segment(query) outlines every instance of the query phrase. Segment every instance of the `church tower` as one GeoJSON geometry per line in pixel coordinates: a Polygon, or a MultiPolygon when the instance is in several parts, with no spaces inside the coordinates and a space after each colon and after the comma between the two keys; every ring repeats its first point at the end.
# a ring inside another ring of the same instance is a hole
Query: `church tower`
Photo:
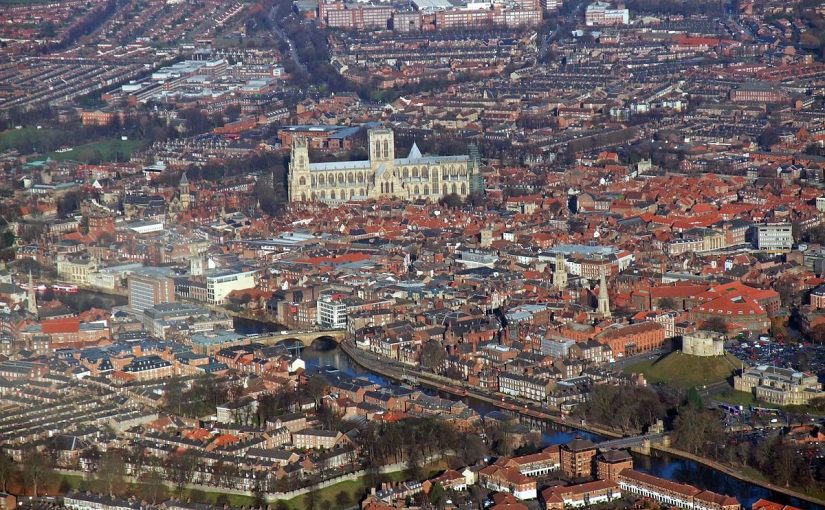
{"type": "Polygon", "coordinates": [[[39,316],[36,299],[36,290],[33,281],[31,270],[30,269],[28,276],[27,304],[27,311],[36,317],[40,317],[39,316]]]}
{"type": "Polygon", "coordinates": [[[190,276],[203,276],[204,272],[204,261],[201,255],[196,255],[190,259],[190,276]]]}
{"type": "Polygon", "coordinates": [[[289,201],[307,201],[310,196],[310,186],[308,144],[306,138],[299,137],[292,140],[288,179],[289,193],[289,201]]]}
{"type": "Polygon", "coordinates": [[[607,318],[611,317],[609,296],[607,286],[606,274],[604,269],[601,270],[600,279],[598,301],[598,311],[602,317],[607,318]]]}
{"type": "Polygon", "coordinates": [[[369,130],[368,134],[369,142],[369,147],[370,161],[374,163],[391,162],[395,160],[394,147],[394,134],[392,130],[387,128],[376,128],[369,130]]]}
{"type": "Polygon", "coordinates": [[[568,281],[568,277],[564,258],[562,254],[558,253],[556,256],[554,273],[553,276],[553,284],[558,290],[563,291],[567,287],[568,281]]]}
{"type": "Polygon", "coordinates": [[[179,196],[180,206],[182,210],[188,210],[191,205],[191,197],[189,184],[186,172],[184,172],[181,177],[179,184],[179,196]]]}
{"type": "Polygon", "coordinates": [[[480,151],[476,144],[468,144],[469,160],[470,183],[469,188],[470,193],[483,193],[485,187],[483,178],[480,171],[481,163],[480,151]]]}

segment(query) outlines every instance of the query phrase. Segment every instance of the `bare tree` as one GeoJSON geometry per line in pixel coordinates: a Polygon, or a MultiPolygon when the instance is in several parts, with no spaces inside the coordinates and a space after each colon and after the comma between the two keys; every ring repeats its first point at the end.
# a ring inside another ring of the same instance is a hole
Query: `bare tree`
{"type": "Polygon", "coordinates": [[[31,487],[32,496],[37,497],[38,495],[39,484],[43,482],[50,472],[50,468],[47,458],[37,450],[32,448],[25,455],[23,459],[23,476],[27,485],[31,487]]]}
{"type": "Polygon", "coordinates": [[[177,494],[180,495],[187,484],[191,482],[196,466],[196,458],[191,452],[187,451],[173,458],[167,471],[168,478],[175,484],[177,494]]]}
{"type": "Polygon", "coordinates": [[[141,485],[141,494],[143,498],[155,505],[161,500],[165,491],[165,486],[163,476],[157,471],[151,470],[145,476],[141,485]]]}
{"type": "Polygon", "coordinates": [[[9,481],[13,475],[14,471],[14,463],[12,459],[0,451],[0,486],[3,492],[7,492],[7,486],[9,481]]]}
{"type": "Polygon", "coordinates": [[[116,492],[120,492],[124,487],[125,464],[123,460],[123,452],[113,450],[109,450],[103,454],[98,465],[97,476],[99,480],[103,483],[110,497],[114,497],[116,492]]]}

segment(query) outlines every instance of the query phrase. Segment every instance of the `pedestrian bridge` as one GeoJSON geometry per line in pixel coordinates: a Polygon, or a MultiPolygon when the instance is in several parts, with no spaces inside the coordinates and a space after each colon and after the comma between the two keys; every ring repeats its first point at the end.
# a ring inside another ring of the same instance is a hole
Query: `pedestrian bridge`
{"type": "Polygon", "coordinates": [[[300,331],[287,330],[258,337],[253,341],[268,345],[273,345],[287,341],[300,341],[304,346],[309,347],[317,340],[322,339],[327,339],[339,343],[344,340],[346,331],[342,329],[338,330],[322,330],[300,331]]]}

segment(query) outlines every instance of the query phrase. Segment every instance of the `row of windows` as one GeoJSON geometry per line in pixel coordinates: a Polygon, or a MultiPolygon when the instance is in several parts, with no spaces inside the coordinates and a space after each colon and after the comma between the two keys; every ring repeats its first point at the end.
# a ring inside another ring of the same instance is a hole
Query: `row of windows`
{"type": "MultiPolygon", "coordinates": [[[[356,189],[349,189],[349,191],[345,190],[336,193],[336,190],[330,190],[328,194],[326,190],[321,190],[317,192],[312,191],[308,196],[306,192],[301,192],[300,197],[300,201],[307,201],[308,197],[312,200],[324,200],[328,199],[333,200],[339,199],[344,200],[355,197],[356,193],[356,189]]],[[[458,184],[453,182],[452,185],[443,184],[441,191],[442,195],[455,194],[466,195],[468,191],[467,183],[458,184]]],[[[416,185],[411,188],[413,196],[428,196],[431,194],[429,184],[422,187],[416,185]]],[[[381,193],[394,193],[394,188],[393,183],[381,183],[381,193]]],[[[366,190],[363,188],[359,188],[357,196],[362,197],[366,197],[366,190]]]]}
{"type": "MultiPolygon", "coordinates": [[[[330,185],[347,183],[352,184],[356,182],[361,183],[365,182],[367,179],[365,172],[337,172],[339,173],[320,174],[317,176],[311,176],[309,181],[311,185],[330,185]]],[[[413,167],[403,167],[398,170],[402,179],[415,178],[429,178],[429,168],[415,166],[413,167]]],[[[443,176],[463,176],[467,175],[467,168],[459,165],[450,165],[445,168],[443,176]]],[[[304,187],[307,182],[306,177],[302,176],[299,179],[299,184],[304,187]]],[[[437,177],[438,173],[437,168],[434,172],[434,177],[437,177]]]]}

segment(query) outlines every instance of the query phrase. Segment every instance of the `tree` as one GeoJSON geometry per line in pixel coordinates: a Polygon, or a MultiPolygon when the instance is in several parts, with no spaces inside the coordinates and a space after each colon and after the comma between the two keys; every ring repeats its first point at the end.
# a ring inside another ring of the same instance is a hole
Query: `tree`
{"type": "Polygon", "coordinates": [[[62,217],[67,216],[75,211],[79,208],[84,196],[80,191],[70,191],[58,200],[58,215],[62,217]]]}
{"type": "Polygon", "coordinates": [[[158,471],[152,470],[146,474],[140,487],[141,496],[148,501],[151,501],[153,505],[156,505],[163,497],[165,490],[164,478],[158,471]]]}
{"type": "Polygon", "coordinates": [[[478,510],[482,510],[485,508],[484,503],[486,499],[486,492],[478,484],[470,485],[470,494],[475,505],[478,510]]]}
{"type": "Polygon", "coordinates": [[[785,279],[781,279],[774,284],[774,290],[779,294],[780,300],[783,306],[790,308],[794,307],[801,303],[801,293],[796,288],[792,281],[785,279]]]}
{"type": "Polygon", "coordinates": [[[727,334],[728,330],[728,326],[727,321],[725,318],[718,316],[711,316],[704,321],[702,328],[703,329],[723,334],[727,334]]]}
{"type": "Polygon", "coordinates": [[[264,508],[266,505],[266,500],[264,492],[261,487],[257,482],[252,492],[253,498],[253,508],[264,508]]]}
{"type": "Polygon", "coordinates": [[[813,341],[820,344],[825,343],[825,324],[818,324],[812,328],[810,336],[813,341]]]}
{"type": "Polygon", "coordinates": [[[120,492],[123,488],[124,484],[123,476],[125,475],[125,464],[123,460],[123,452],[113,450],[109,450],[103,454],[98,465],[97,474],[98,479],[104,484],[110,497],[114,497],[116,492],[120,492]]]}
{"type": "Polygon", "coordinates": [[[23,462],[23,477],[25,482],[31,489],[31,493],[33,497],[37,497],[39,485],[50,474],[50,470],[47,459],[44,455],[35,449],[31,449],[24,455],[23,462]]]}
{"type": "Polygon", "coordinates": [[[275,510],[289,510],[290,508],[288,504],[283,500],[278,500],[275,504],[275,510]]]}
{"type": "Polygon", "coordinates": [[[489,451],[482,438],[477,434],[470,434],[465,436],[458,446],[458,455],[464,465],[472,465],[474,464],[488,455],[489,451]]]}
{"type": "Polygon", "coordinates": [[[446,358],[446,353],[444,348],[441,343],[435,340],[430,340],[423,346],[421,357],[421,362],[423,366],[429,369],[434,370],[442,364],[446,358]]]}
{"type": "Polygon", "coordinates": [[[817,244],[825,244],[825,224],[820,224],[816,226],[809,229],[804,232],[803,239],[805,239],[809,242],[817,244]]]}
{"type": "Polygon", "coordinates": [[[704,405],[703,400],[696,387],[692,387],[687,391],[686,404],[697,410],[701,410],[704,409],[704,405]]]}
{"type": "Polygon", "coordinates": [[[501,456],[508,456],[512,455],[514,449],[512,429],[513,425],[512,421],[509,420],[498,423],[492,423],[484,428],[487,436],[492,452],[501,456]]]}
{"type": "Polygon", "coordinates": [[[677,306],[676,300],[670,297],[665,297],[658,300],[658,308],[664,310],[677,310],[677,306]]]}
{"type": "Polygon", "coordinates": [[[478,207],[484,205],[486,201],[486,198],[484,194],[480,192],[472,192],[465,198],[465,203],[473,207],[478,207]]]}
{"type": "Polygon", "coordinates": [[[313,486],[305,496],[304,501],[304,510],[319,510],[321,501],[320,498],[320,493],[317,487],[313,486]]]}
{"type": "Polygon", "coordinates": [[[324,377],[316,374],[310,378],[307,384],[307,390],[310,396],[315,400],[316,408],[320,407],[321,398],[325,395],[329,385],[324,377]]]}
{"type": "Polygon", "coordinates": [[[673,440],[677,446],[692,453],[697,454],[709,445],[713,445],[714,449],[711,453],[715,454],[719,443],[724,439],[724,430],[720,421],[713,413],[698,409],[690,405],[680,407],[673,428],[673,440]]]}
{"type": "Polygon", "coordinates": [[[450,208],[456,208],[460,207],[463,203],[462,199],[458,194],[454,193],[450,193],[440,199],[439,203],[444,206],[450,208]]]}
{"type": "Polygon", "coordinates": [[[430,492],[430,502],[435,508],[439,509],[443,509],[446,499],[446,492],[444,488],[440,483],[435,483],[430,492]]]}
{"type": "Polygon", "coordinates": [[[142,443],[135,443],[129,453],[132,466],[132,476],[137,477],[141,476],[146,460],[147,455],[145,447],[142,443]]]}
{"type": "Polygon", "coordinates": [[[184,487],[191,482],[197,463],[196,457],[189,451],[185,451],[172,459],[167,470],[167,476],[169,480],[175,484],[178,495],[182,494],[184,487]]]}
{"type": "Polygon", "coordinates": [[[770,149],[772,145],[774,145],[779,142],[779,134],[776,128],[772,125],[768,125],[761,133],[758,138],[758,143],[762,148],[766,149],[770,149]]]}
{"type": "Polygon", "coordinates": [[[409,479],[418,480],[423,477],[423,467],[424,461],[420,448],[411,448],[407,458],[407,472],[409,479]]]}
{"type": "Polygon", "coordinates": [[[2,492],[6,492],[8,483],[11,479],[15,470],[13,460],[0,450],[0,487],[2,490],[2,492]]]}
{"type": "Polygon", "coordinates": [[[335,499],[336,504],[341,507],[347,507],[352,503],[352,499],[349,493],[343,490],[341,490],[336,494],[335,499]]]}

